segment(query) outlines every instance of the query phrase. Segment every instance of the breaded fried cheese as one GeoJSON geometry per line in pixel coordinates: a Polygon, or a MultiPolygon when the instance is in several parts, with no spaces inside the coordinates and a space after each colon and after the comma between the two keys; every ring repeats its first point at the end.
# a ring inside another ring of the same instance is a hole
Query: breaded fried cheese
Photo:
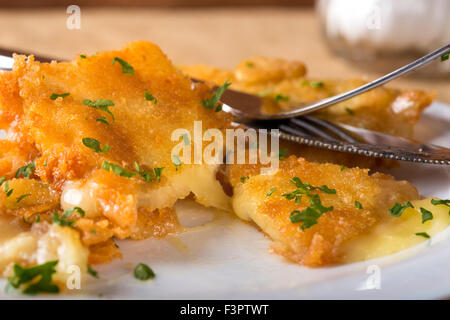
{"type": "Polygon", "coordinates": [[[82,242],[96,252],[92,262],[102,262],[101,251],[112,257],[118,255],[110,237],[142,239],[151,236],[161,237],[176,230],[176,218],[171,208],[176,201],[191,195],[201,204],[230,211],[230,201],[216,177],[219,164],[185,164],[172,157],[172,150],[182,139],[171,135],[179,128],[187,129],[192,137],[194,121],[200,121],[204,132],[209,128],[227,129],[231,122],[231,115],[206,108],[201,102],[211,97],[210,86],[195,84],[176,69],[157,46],[148,42],[134,42],[119,51],[104,52],[91,56],[81,55],[71,62],[39,63],[32,57],[16,55],[13,71],[0,75],[0,127],[8,136],[0,141],[0,176],[7,180],[2,186],[0,211],[34,222],[38,214],[41,221],[50,221],[52,213],[81,207],[83,215],[78,210],[72,213],[79,218],[73,226],[80,230],[82,242]],[[8,190],[14,191],[6,197],[8,190]],[[21,195],[27,195],[17,201],[21,195]]]}
{"type": "MultiPolygon", "coordinates": [[[[314,267],[340,263],[349,253],[344,250],[348,247],[348,243],[362,235],[370,234],[381,223],[387,228],[398,219],[389,215],[389,210],[394,204],[420,199],[416,188],[406,181],[396,181],[390,176],[379,173],[369,175],[367,170],[355,168],[344,168],[338,165],[313,163],[292,156],[280,163],[279,170],[272,174],[260,175],[261,165],[239,165],[229,167],[230,180],[234,191],[232,202],[235,213],[243,220],[252,221],[274,240],[273,249],[294,262],[304,265],[314,267]]],[[[417,219],[416,227],[422,228],[419,212],[413,216],[417,219]]],[[[408,226],[405,233],[414,238],[418,238],[408,226]]],[[[442,218],[447,219],[443,226],[448,226],[448,218],[446,213],[442,218]]]]}

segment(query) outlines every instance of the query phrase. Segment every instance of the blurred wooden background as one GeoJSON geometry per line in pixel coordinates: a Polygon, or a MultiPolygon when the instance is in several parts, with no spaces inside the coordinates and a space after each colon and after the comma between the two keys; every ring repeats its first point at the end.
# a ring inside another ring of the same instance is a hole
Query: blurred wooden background
{"type": "MultiPolygon", "coordinates": [[[[12,48],[20,52],[27,52],[69,59],[80,53],[92,54],[98,51],[116,49],[133,40],[147,40],[158,44],[176,64],[190,64],[201,63],[231,68],[244,58],[258,55],[299,60],[307,63],[309,76],[317,78],[355,78],[374,79],[382,74],[382,70],[363,68],[334,54],[329,48],[321,32],[316,13],[312,6],[314,0],[249,0],[245,1],[231,0],[212,1],[200,0],[153,0],[149,1],[135,0],[91,0],[71,1],[42,0],[38,1],[22,0],[0,0],[0,47],[12,48]],[[67,5],[77,3],[81,8],[81,28],[72,30],[65,26],[69,15],[66,11],[67,5]]],[[[450,81],[442,79],[426,79],[414,75],[391,82],[390,86],[405,88],[417,88],[436,91],[439,100],[450,103],[450,81]]]]}
{"type": "Polygon", "coordinates": [[[0,0],[0,7],[7,8],[30,8],[47,7],[66,6],[74,4],[81,6],[86,6],[97,7],[101,6],[128,7],[223,7],[264,6],[311,6],[314,4],[314,0],[80,0],[76,1],[66,0],[14,0],[0,0]]]}

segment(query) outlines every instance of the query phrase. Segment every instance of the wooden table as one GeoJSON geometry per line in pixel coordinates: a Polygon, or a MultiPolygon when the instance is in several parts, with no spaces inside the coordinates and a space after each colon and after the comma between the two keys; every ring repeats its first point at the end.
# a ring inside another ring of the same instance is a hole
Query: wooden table
{"type": "MultiPolygon", "coordinates": [[[[43,54],[69,58],[79,53],[91,54],[97,51],[119,48],[129,41],[145,39],[157,43],[176,64],[204,63],[230,68],[244,58],[256,55],[280,57],[300,60],[307,63],[310,76],[328,78],[362,77],[371,80],[380,74],[361,69],[329,51],[321,35],[314,11],[309,9],[293,8],[178,9],[119,9],[81,8],[81,30],[70,30],[66,28],[67,15],[65,7],[60,9],[18,10],[0,10],[0,46],[7,46],[43,54]]],[[[450,103],[450,79],[422,79],[415,77],[402,78],[391,84],[398,87],[419,88],[437,91],[439,100],[450,103]]]]}

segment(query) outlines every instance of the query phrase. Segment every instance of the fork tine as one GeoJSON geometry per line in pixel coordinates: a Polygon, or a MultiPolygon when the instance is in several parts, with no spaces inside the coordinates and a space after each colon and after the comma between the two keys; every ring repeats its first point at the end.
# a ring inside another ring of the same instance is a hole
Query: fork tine
{"type": "Polygon", "coordinates": [[[332,123],[315,117],[307,116],[303,116],[304,119],[317,125],[324,127],[338,136],[343,140],[347,142],[354,143],[359,142],[343,130],[332,123]]]}
{"type": "Polygon", "coordinates": [[[281,124],[280,126],[279,124],[279,129],[286,132],[296,136],[307,138],[313,138],[312,136],[303,130],[297,127],[294,127],[283,124],[281,124]]]}
{"type": "Polygon", "coordinates": [[[299,127],[305,130],[318,137],[332,141],[337,141],[337,139],[333,136],[311,124],[301,119],[297,118],[292,118],[294,119],[289,119],[288,123],[287,121],[288,126],[292,127],[292,125],[299,127]]]}

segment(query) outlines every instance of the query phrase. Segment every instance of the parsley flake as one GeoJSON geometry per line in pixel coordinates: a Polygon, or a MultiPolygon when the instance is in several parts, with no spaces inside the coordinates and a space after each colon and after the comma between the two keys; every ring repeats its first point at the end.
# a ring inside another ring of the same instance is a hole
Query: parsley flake
{"type": "Polygon", "coordinates": [[[402,204],[396,203],[394,205],[389,211],[390,214],[395,217],[400,217],[405,209],[409,207],[412,208],[414,208],[410,201],[408,201],[402,204]]]}
{"type": "Polygon", "coordinates": [[[14,189],[10,189],[9,183],[7,180],[4,185],[5,185],[4,190],[5,188],[4,192],[5,191],[7,197],[11,196],[11,193],[12,195],[14,189]]]}
{"type": "Polygon", "coordinates": [[[54,273],[56,273],[55,267],[60,261],[56,260],[54,261],[50,261],[43,264],[27,268],[24,268],[17,264],[13,266],[14,275],[8,278],[9,285],[16,289],[22,288],[22,293],[27,294],[50,293],[59,293],[59,287],[52,283],[52,277],[54,273]],[[40,279],[37,282],[36,279],[40,279]]]}
{"type": "Polygon", "coordinates": [[[82,138],[82,143],[87,147],[93,150],[94,152],[99,153],[104,153],[109,151],[110,149],[109,145],[107,144],[104,145],[103,149],[102,149],[99,141],[93,138],[86,137],[88,138],[82,138]]]}
{"type": "Polygon", "coordinates": [[[422,223],[424,223],[429,220],[432,220],[433,219],[433,215],[432,212],[431,212],[427,210],[422,207],[420,207],[420,211],[422,215],[422,223]]]}
{"type": "Polygon", "coordinates": [[[278,189],[274,188],[270,188],[272,189],[265,195],[268,197],[269,197],[278,189]]]}
{"type": "Polygon", "coordinates": [[[99,122],[100,122],[107,125],[107,127],[109,127],[109,123],[106,118],[107,117],[99,117],[101,118],[97,118],[96,121],[99,122]]]}
{"type": "Polygon", "coordinates": [[[323,87],[324,85],[325,84],[321,81],[311,81],[310,84],[311,87],[316,88],[323,87]]]}
{"type": "Polygon", "coordinates": [[[122,67],[122,72],[123,74],[134,75],[134,68],[128,63],[122,59],[117,57],[116,56],[113,60],[112,64],[115,64],[116,60],[122,67]]]}
{"type": "Polygon", "coordinates": [[[162,172],[164,168],[165,167],[160,167],[162,168],[153,168],[153,170],[155,177],[158,182],[160,182],[162,172]]]}
{"type": "Polygon", "coordinates": [[[278,155],[279,160],[283,160],[286,156],[288,152],[288,149],[280,149],[278,155]]]}
{"type": "Polygon", "coordinates": [[[24,194],[16,198],[17,203],[18,203],[25,198],[29,196],[31,196],[31,194],[29,193],[25,194],[24,194]]]}
{"type": "Polygon", "coordinates": [[[436,205],[444,205],[448,207],[450,207],[450,200],[441,200],[431,199],[431,204],[436,205]]]}
{"type": "Polygon", "coordinates": [[[289,100],[289,96],[287,96],[280,94],[276,94],[274,98],[275,101],[278,102],[283,101],[287,101],[289,100]]]}
{"type": "Polygon", "coordinates": [[[292,223],[296,223],[303,222],[299,229],[303,230],[307,229],[318,223],[317,220],[323,213],[334,210],[334,206],[327,207],[323,206],[321,202],[320,198],[318,194],[312,194],[311,191],[316,190],[329,194],[336,194],[336,189],[331,189],[324,185],[320,187],[316,187],[312,186],[308,183],[303,183],[299,177],[293,177],[290,181],[290,183],[295,185],[298,188],[292,192],[283,194],[283,196],[288,200],[295,200],[296,205],[300,204],[302,197],[302,195],[306,195],[308,197],[310,205],[304,210],[295,210],[291,212],[290,219],[292,223]]]}
{"type": "Polygon", "coordinates": [[[68,220],[72,215],[74,212],[78,212],[82,218],[86,215],[85,214],[84,210],[79,207],[72,207],[67,209],[66,209],[60,217],[56,211],[52,216],[52,223],[63,227],[66,226],[73,228],[73,224],[75,223],[75,220],[68,220]]]}
{"type": "Polygon", "coordinates": [[[244,176],[240,178],[240,181],[243,183],[245,183],[246,180],[249,179],[249,176],[244,176]]]}
{"type": "Polygon", "coordinates": [[[346,106],[345,111],[350,115],[354,115],[355,113],[353,110],[347,107],[346,106]]]}
{"type": "Polygon", "coordinates": [[[450,53],[448,53],[441,56],[441,62],[448,60],[449,58],[450,53]]]}
{"type": "Polygon", "coordinates": [[[124,168],[119,165],[107,161],[103,161],[101,169],[108,171],[112,171],[114,174],[125,177],[130,178],[136,175],[136,173],[128,170],[124,168]]]}
{"type": "Polygon", "coordinates": [[[361,210],[362,208],[363,210],[363,207],[361,203],[359,201],[355,201],[354,203],[355,207],[361,210]]]}
{"type": "Polygon", "coordinates": [[[64,93],[60,94],[52,93],[52,95],[50,97],[51,100],[55,100],[60,97],[63,98],[64,98],[70,95],[70,93],[64,93]]]}
{"type": "Polygon", "coordinates": [[[214,94],[208,99],[202,100],[202,105],[207,109],[213,109],[216,107],[216,112],[220,111],[221,110],[221,106],[215,106],[218,104],[220,99],[223,94],[231,84],[230,82],[226,81],[225,82],[222,86],[218,87],[214,94]]]}
{"type": "Polygon", "coordinates": [[[16,171],[15,178],[19,178],[21,176],[25,178],[30,178],[31,174],[32,176],[33,171],[36,167],[35,166],[35,161],[34,161],[29,164],[21,167],[16,171]]]}
{"type": "Polygon", "coordinates": [[[151,268],[147,265],[142,263],[140,263],[135,267],[134,272],[134,277],[139,280],[144,281],[146,280],[155,278],[155,274],[151,268]]]}
{"type": "Polygon", "coordinates": [[[88,273],[93,277],[97,279],[99,279],[99,276],[97,271],[91,268],[92,267],[88,265],[87,268],[88,273]]]}
{"type": "Polygon", "coordinates": [[[334,208],[333,206],[327,207],[323,206],[320,199],[319,195],[315,194],[308,194],[310,205],[306,209],[302,211],[298,210],[291,211],[290,219],[292,223],[296,223],[303,222],[299,229],[303,230],[307,229],[317,224],[320,217],[325,213],[333,210],[334,208]]]}
{"type": "Polygon", "coordinates": [[[154,101],[154,104],[157,104],[157,98],[156,98],[146,90],[145,93],[145,99],[148,101],[154,101]]]}
{"type": "Polygon", "coordinates": [[[415,233],[415,235],[423,237],[427,239],[431,238],[430,237],[426,232],[418,232],[420,233],[415,233]]]}
{"type": "Polygon", "coordinates": [[[172,157],[172,161],[175,166],[177,167],[182,165],[182,162],[179,156],[180,155],[173,155],[172,157]]]}
{"type": "Polygon", "coordinates": [[[87,56],[83,54],[80,54],[80,58],[85,59],[87,58],[87,56]]]}
{"type": "Polygon", "coordinates": [[[110,110],[109,111],[109,107],[114,106],[115,106],[114,102],[110,100],[104,99],[98,99],[94,101],[93,101],[89,99],[82,100],[84,105],[98,109],[108,113],[112,118],[114,120],[115,120],[114,116],[110,110]]]}

